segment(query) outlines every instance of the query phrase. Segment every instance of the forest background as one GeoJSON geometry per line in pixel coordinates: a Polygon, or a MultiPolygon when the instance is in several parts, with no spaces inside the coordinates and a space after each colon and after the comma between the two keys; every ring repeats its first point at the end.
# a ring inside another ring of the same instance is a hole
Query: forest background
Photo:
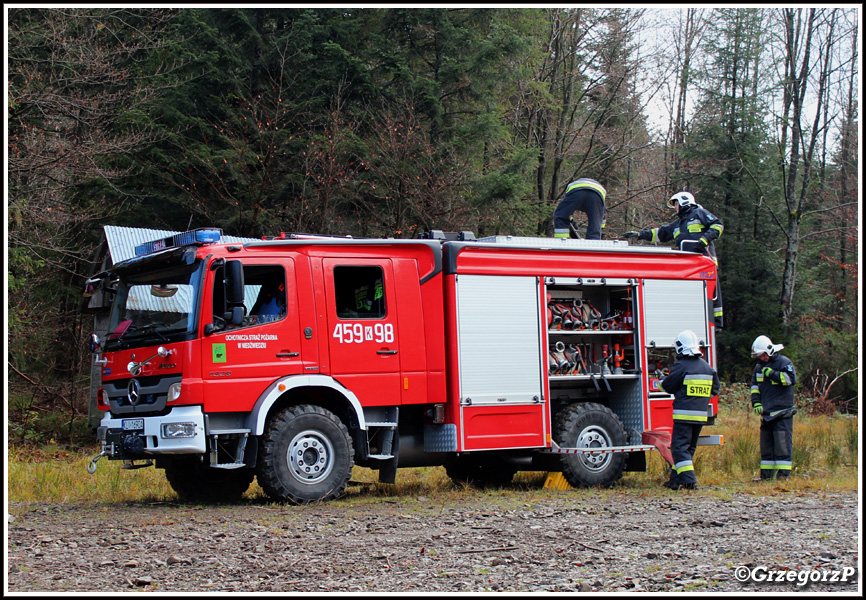
{"type": "Polygon", "coordinates": [[[580,176],[598,179],[608,190],[607,239],[669,223],[675,216],[664,204],[673,192],[686,188],[726,226],[717,243],[726,322],[717,339],[720,377],[727,385],[748,384],[751,372],[750,342],[761,333],[782,344],[798,370],[798,399],[812,411],[859,411],[859,6],[832,8],[39,8],[7,6],[7,438],[14,443],[59,439],[93,442],[87,426],[92,318],[79,312],[82,288],[104,224],[179,230],[213,225],[238,236],[274,235],[282,231],[407,239],[429,229],[537,236],[551,236],[553,211],[567,184],[580,176]]]}

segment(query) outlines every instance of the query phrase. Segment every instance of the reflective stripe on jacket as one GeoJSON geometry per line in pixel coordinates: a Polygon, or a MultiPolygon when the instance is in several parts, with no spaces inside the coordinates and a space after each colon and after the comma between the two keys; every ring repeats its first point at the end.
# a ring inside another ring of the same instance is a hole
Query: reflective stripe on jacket
{"type": "Polygon", "coordinates": [[[721,236],[724,230],[724,225],[717,217],[699,205],[695,205],[680,210],[677,219],[667,225],[648,230],[639,231],[639,239],[663,243],[675,241],[680,249],[693,249],[683,247],[683,241],[689,241],[696,242],[702,239],[707,243],[702,242],[707,255],[716,260],[716,254],[713,242],[721,236]]]}
{"type": "Polygon", "coordinates": [[[775,354],[766,363],[758,361],[753,371],[750,391],[752,404],[761,404],[765,415],[780,410],[794,407],[794,386],[796,382],[796,374],[792,362],[786,357],[780,354],[775,354]],[[763,368],[768,368],[772,370],[769,376],[764,376],[763,368]]]}
{"type": "Polygon", "coordinates": [[[661,385],[666,392],[674,395],[673,416],[674,421],[702,424],[707,422],[709,401],[714,396],[719,393],[720,383],[717,373],[704,359],[698,356],[684,356],[674,365],[669,374],[662,380],[661,385]]]}
{"type": "Polygon", "coordinates": [[[565,192],[566,194],[578,188],[586,188],[591,189],[597,192],[601,195],[602,199],[606,201],[606,190],[600,183],[592,179],[586,178],[582,178],[573,182],[568,185],[565,192]]]}

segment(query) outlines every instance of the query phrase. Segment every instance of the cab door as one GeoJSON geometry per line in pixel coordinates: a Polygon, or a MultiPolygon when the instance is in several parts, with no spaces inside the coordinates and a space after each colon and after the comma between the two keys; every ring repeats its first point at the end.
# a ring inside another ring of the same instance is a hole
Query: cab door
{"type": "Polygon", "coordinates": [[[400,344],[409,342],[399,340],[396,293],[392,261],[388,258],[366,259],[323,259],[331,375],[356,395],[364,406],[399,405],[401,396],[400,377],[400,344]]]}
{"type": "MultiPolygon", "coordinates": [[[[203,339],[202,368],[208,404],[210,412],[250,410],[254,403],[273,381],[283,376],[299,374],[304,372],[299,319],[299,307],[294,264],[290,256],[277,259],[258,258],[243,260],[245,286],[244,295],[245,318],[242,324],[218,330],[203,339]],[[207,391],[211,385],[214,391],[207,391]]],[[[217,267],[212,280],[212,313],[218,316],[222,305],[222,267],[217,267]]]]}

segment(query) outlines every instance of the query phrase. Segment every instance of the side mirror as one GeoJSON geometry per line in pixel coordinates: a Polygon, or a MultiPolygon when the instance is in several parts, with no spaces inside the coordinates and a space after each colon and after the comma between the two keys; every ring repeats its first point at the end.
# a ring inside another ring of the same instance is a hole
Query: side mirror
{"type": "Polygon", "coordinates": [[[91,334],[91,341],[90,345],[91,351],[95,355],[94,359],[94,363],[100,365],[108,363],[106,358],[102,358],[101,354],[102,350],[101,346],[101,342],[98,336],[94,333],[95,334],[91,334]]]}
{"type": "Polygon", "coordinates": [[[225,291],[226,303],[228,308],[243,306],[244,300],[244,277],[242,263],[238,260],[228,260],[225,266],[225,291]]]}

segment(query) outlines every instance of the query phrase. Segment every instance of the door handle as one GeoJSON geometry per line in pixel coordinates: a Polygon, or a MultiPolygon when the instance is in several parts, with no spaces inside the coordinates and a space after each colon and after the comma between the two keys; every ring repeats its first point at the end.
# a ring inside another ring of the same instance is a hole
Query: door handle
{"type": "Polygon", "coordinates": [[[393,355],[397,354],[398,350],[380,350],[376,352],[378,353],[376,354],[385,355],[393,355]]]}
{"type": "Polygon", "coordinates": [[[275,355],[278,357],[282,357],[280,358],[287,357],[294,357],[299,356],[299,352],[279,352],[275,355]]]}

